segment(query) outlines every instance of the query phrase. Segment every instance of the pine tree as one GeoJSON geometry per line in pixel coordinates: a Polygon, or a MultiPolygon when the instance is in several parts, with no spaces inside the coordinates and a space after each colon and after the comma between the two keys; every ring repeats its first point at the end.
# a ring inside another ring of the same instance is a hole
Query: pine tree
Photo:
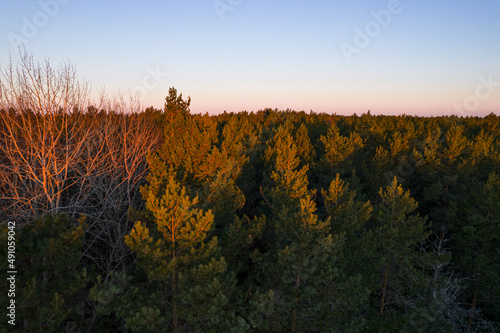
{"type": "MultiPolygon", "coordinates": [[[[361,136],[356,132],[351,132],[348,138],[340,134],[340,130],[336,124],[332,124],[329,129],[326,136],[321,136],[320,140],[324,147],[324,153],[319,163],[322,165],[321,173],[330,181],[338,172],[341,176],[345,176],[352,171],[356,164],[355,158],[364,146],[361,136]]],[[[326,182],[325,188],[328,184],[326,182]]]]}
{"type": "Polygon", "coordinates": [[[495,173],[491,173],[487,181],[475,190],[471,191],[468,197],[463,200],[459,213],[462,219],[456,221],[452,231],[456,234],[453,240],[453,254],[454,262],[458,264],[471,282],[467,289],[467,303],[470,304],[468,311],[467,330],[472,330],[475,326],[487,325],[488,321],[498,323],[500,307],[500,290],[499,286],[500,276],[500,256],[498,249],[500,242],[500,178],[495,173]],[[489,318],[487,320],[482,316],[482,312],[489,318]]]}
{"type": "Polygon", "coordinates": [[[271,178],[274,185],[269,192],[269,197],[272,213],[269,224],[272,229],[274,243],[271,249],[258,260],[262,272],[261,283],[269,288],[267,292],[258,294],[260,309],[266,309],[267,321],[257,321],[259,311],[253,314],[254,325],[262,325],[259,329],[298,332],[311,331],[325,329],[326,322],[321,319],[327,318],[324,311],[329,311],[328,306],[331,301],[332,290],[336,288],[335,279],[339,274],[335,267],[336,251],[342,242],[342,237],[330,235],[330,219],[323,221],[318,218],[313,197],[316,191],[308,189],[307,165],[299,168],[300,160],[297,155],[297,148],[287,127],[279,127],[272,142],[266,152],[267,159],[272,162],[271,178]]]}
{"type": "Polygon", "coordinates": [[[451,128],[447,131],[446,136],[446,144],[445,157],[447,158],[447,162],[451,165],[458,165],[462,163],[465,156],[469,151],[470,147],[470,143],[468,139],[464,135],[464,127],[461,125],[453,124],[451,128]]]}
{"type": "Polygon", "coordinates": [[[176,89],[172,86],[169,90],[169,95],[165,99],[164,113],[166,114],[168,119],[174,118],[177,114],[186,115],[190,113],[190,109],[189,109],[191,101],[190,96],[186,101],[182,97],[182,92],[179,96],[176,89]]]}
{"type": "MultiPolygon", "coordinates": [[[[86,286],[90,279],[88,274],[82,263],[82,250],[84,239],[84,234],[87,227],[84,216],[76,222],[67,215],[63,214],[50,215],[46,214],[42,218],[30,221],[21,228],[16,228],[15,259],[12,263],[17,271],[15,283],[15,291],[16,311],[15,328],[23,332],[36,332],[42,330],[46,332],[53,332],[70,331],[87,324],[84,319],[90,311],[86,304],[86,286]]],[[[2,224],[0,237],[5,245],[0,252],[0,266],[4,272],[11,269],[7,269],[7,224],[2,224]]],[[[7,291],[11,286],[5,286],[5,277],[0,284],[5,293],[0,296],[0,302],[5,310],[7,291]]],[[[7,328],[5,317],[2,325],[7,328]]]]}
{"type": "Polygon", "coordinates": [[[422,269],[425,265],[420,257],[422,255],[417,248],[428,238],[430,234],[426,226],[426,219],[412,213],[416,210],[418,204],[410,195],[409,191],[405,192],[395,177],[391,184],[385,191],[381,188],[379,193],[382,201],[377,205],[377,212],[376,217],[378,221],[375,235],[379,244],[379,255],[381,266],[381,271],[378,290],[380,291],[378,311],[380,315],[386,317],[384,325],[405,325],[405,308],[418,293],[418,288],[426,281],[422,269]]]}
{"type": "Polygon", "coordinates": [[[310,139],[308,131],[306,126],[304,123],[300,123],[300,125],[296,124],[297,129],[293,131],[294,142],[297,148],[297,156],[301,160],[301,165],[310,164],[313,162],[315,155],[315,151],[310,139]]]}
{"type": "Polygon", "coordinates": [[[369,201],[364,203],[356,200],[357,192],[349,189],[349,184],[341,179],[338,173],[335,178],[330,184],[328,191],[322,190],[322,194],[325,201],[325,206],[328,214],[331,218],[332,224],[332,229],[337,233],[346,233],[356,235],[364,225],[370,218],[373,209],[369,201]]]}
{"type": "Polygon", "coordinates": [[[135,272],[135,276],[116,275],[113,281],[104,283],[94,297],[109,309],[116,307],[117,314],[125,319],[125,328],[134,331],[162,331],[168,328],[172,332],[223,330],[233,326],[246,325],[228,306],[228,299],[224,291],[234,287],[234,280],[225,280],[226,263],[224,258],[217,257],[217,238],[212,236],[214,224],[213,212],[200,209],[198,198],[189,196],[185,187],[177,181],[175,172],[169,170],[160,177],[149,174],[149,185],[143,188],[142,192],[146,202],[147,211],[151,216],[152,222],[136,222],[130,234],[125,238],[125,242],[137,256],[136,264],[142,273],[135,272]],[[145,279],[140,279],[141,274],[145,274],[145,279]],[[118,303],[119,296],[123,300],[118,303]]]}
{"type": "Polygon", "coordinates": [[[366,311],[370,292],[370,284],[366,279],[375,268],[371,259],[375,250],[372,233],[368,230],[368,225],[373,209],[370,203],[357,200],[356,191],[350,189],[349,184],[341,179],[338,173],[336,178],[331,182],[328,191],[322,190],[326,210],[331,222],[331,233],[344,235],[344,245],[339,251],[341,255],[336,265],[341,275],[341,280],[346,288],[332,296],[340,300],[349,300],[349,306],[345,307],[340,306],[335,311],[337,323],[345,323],[340,331],[355,329],[361,330],[366,329],[364,319],[360,314],[366,311]]]}
{"type": "Polygon", "coordinates": [[[372,214],[373,208],[369,201],[365,202],[357,200],[357,195],[356,191],[350,189],[349,184],[341,179],[339,174],[330,184],[328,191],[322,190],[322,195],[324,198],[327,214],[330,218],[332,232],[335,234],[345,234],[345,244],[342,250],[342,271],[348,276],[365,275],[367,270],[373,269],[369,263],[370,254],[374,247],[370,244],[372,235],[369,231],[369,227],[368,223],[372,214]]]}
{"type": "MultiPolygon", "coordinates": [[[[206,258],[215,251],[217,244],[216,237],[205,243],[212,228],[213,218],[211,211],[204,212],[196,208],[198,198],[191,199],[186,193],[186,189],[175,180],[175,175],[172,171],[165,180],[165,191],[159,193],[145,188],[143,194],[146,201],[146,208],[153,214],[158,234],[158,237],[150,237],[149,229],[140,222],[137,222],[129,236],[125,237],[125,241],[132,251],[136,252],[139,259],[138,263],[147,273],[150,280],[168,281],[170,286],[172,312],[171,316],[173,331],[179,331],[179,291],[183,288],[179,286],[179,275],[189,267],[185,267],[185,263],[195,263],[202,258],[206,258]]],[[[151,189],[155,187],[157,179],[150,177],[151,189]]],[[[220,267],[224,267],[222,261],[220,267]]]]}
{"type": "Polygon", "coordinates": [[[207,115],[203,116],[189,115],[189,101],[184,101],[175,95],[167,97],[166,113],[172,114],[164,127],[165,142],[158,153],[150,156],[151,173],[162,172],[171,167],[176,173],[180,182],[184,185],[191,196],[198,196],[204,209],[211,209],[214,215],[217,226],[223,228],[230,224],[236,211],[244,206],[245,200],[243,193],[235,183],[248,159],[244,154],[243,143],[246,138],[239,133],[236,119],[230,120],[220,133],[217,122],[214,118],[207,115]]]}

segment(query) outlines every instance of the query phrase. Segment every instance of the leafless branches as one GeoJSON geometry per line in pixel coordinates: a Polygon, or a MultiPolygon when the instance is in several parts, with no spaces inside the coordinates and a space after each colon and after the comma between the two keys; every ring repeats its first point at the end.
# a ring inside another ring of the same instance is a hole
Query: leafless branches
{"type": "Polygon", "coordinates": [[[34,62],[33,57],[24,53],[17,67],[10,65],[0,73],[0,214],[15,220],[20,224],[47,213],[53,214],[64,212],[72,215],[83,214],[88,215],[89,229],[87,250],[95,254],[97,245],[107,247],[107,267],[112,262],[120,262],[120,256],[124,256],[123,237],[130,229],[126,224],[126,214],[129,207],[137,207],[141,202],[138,189],[144,179],[147,168],[146,156],[160,144],[160,131],[155,124],[142,113],[138,113],[139,106],[132,100],[127,104],[123,98],[110,102],[102,96],[98,106],[92,105],[89,97],[90,89],[88,83],[77,80],[75,68],[69,64],[64,64],[57,69],[53,68],[47,60],[42,64],[34,62]]]}
{"type": "Polygon", "coordinates": [[[32,57],[24,53],[21,57],[18,67],[14,68],[11,62],[2,73],[0,107],[0,151],[3,155],[0,179],[3,189],[0,199],[7,206],[3,209],[8,215],[21,219],[40,215],[46,212],[57,213],[61,210],[63,193],[76,184],[76,178],[70,173],[80,161],[81,152],[92,133],[92,126],[87,126],[88,119],[83,119],[89,92],[88,84],[77,81],[75,70],[71,65],[64,65],[57,69],[52,68],[48,61],[43,64],[35,63],[32,57]]]}

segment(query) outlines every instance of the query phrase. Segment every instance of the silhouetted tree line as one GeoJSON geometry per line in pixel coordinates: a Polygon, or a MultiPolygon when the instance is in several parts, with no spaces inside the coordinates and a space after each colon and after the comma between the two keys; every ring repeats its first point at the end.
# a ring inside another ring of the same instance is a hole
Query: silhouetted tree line
{"type": "MultiPolygon", "coordinates": [[[[0,109],[0,213],[3,221],[17,220],[16,262],[18,273],[16,329],[27,332],[369,332],[492,332],[500,330],[500,118],[492,114],[485,117],[431,117],[354,115],[345,116],[265,109],[257,112],[223,113],[216,116],[190,114],[190,101],[171,87],[163,110],[149,108],[142,112],[123,100],[93,104],[86,99],[84,89],[67,66],[56,72],[48,63],[40,66],[25,56],[21,68],[4,71],[0,109]]],[[[2,275],[7,271],[7,247],[0,248],[2,275]]],[[[0,297],[4,310],[8,301],[5,291],[0,297]]],[[[1,290],[8,290],[6,278],[0,279],[1,290]]],[[[6,222],[0,235],[7,243],[6,222]]]]}

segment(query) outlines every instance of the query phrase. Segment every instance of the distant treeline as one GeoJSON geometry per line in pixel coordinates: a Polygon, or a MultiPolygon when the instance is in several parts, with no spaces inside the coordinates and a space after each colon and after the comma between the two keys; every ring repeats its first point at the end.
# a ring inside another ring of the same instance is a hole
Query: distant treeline
{"type": "MultiPolygon", "coordinates": [[[[16,221],[16,329],[26,332],[478,332],[500,331],[500,118],[492,113],[485,117],[447,117],[373,116],[368,112],[358,117],[264,109],[257,112],[224,113],[216,116],[190,114],[190,101],[171,87],[163,110],[149,108],[142,112],[123,102],[94,104],[87,102],[83,89],[66,66],[59,72],[34,64],[28,56],[21,70],[9,76],[4,73],[0,110],[0,221],[16,221]]],[[[7,247],[0,248],[0,274],[8,272],[7,247]]],[[[7,245],[8,224],[2,223],[0,237],[7,245]]],[[[11,299],[2,291],[0,298],[3,310],[11,299]]],[[[1,291],[9,289],[7,278],[0,279],[1,291]]],[[[9,328],[5,314],[0,326],[9,328]]]]}

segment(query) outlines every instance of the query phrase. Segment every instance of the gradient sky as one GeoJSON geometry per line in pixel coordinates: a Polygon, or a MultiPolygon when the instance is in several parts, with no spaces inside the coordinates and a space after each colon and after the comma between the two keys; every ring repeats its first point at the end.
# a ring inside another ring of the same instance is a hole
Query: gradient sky
{"type": "Polygon", "coordinates": [[[363,113],[370,109],[372,114],[442,115],[451,114],[481,116],[493,112],[500,116],[500,0],[402,0],[378,1],[332,0],[328,1],[252,0],[131,1],[61,0],[0,0],[0,66],[5,67],[11,56],[14,61],[18,58],[18,42],[23,41],[28,52],[41,61],[46,56],[55,66],[68,59],[75,65],[78,75],[91,83],[94,91],[104,87],[109,94],[139,93],[143,105],[162,108],[169,87],[174,86],[185,96],[191,95],[191,113],[254,111],[266,108],[289,109],[342,114],[363,113]]]}

